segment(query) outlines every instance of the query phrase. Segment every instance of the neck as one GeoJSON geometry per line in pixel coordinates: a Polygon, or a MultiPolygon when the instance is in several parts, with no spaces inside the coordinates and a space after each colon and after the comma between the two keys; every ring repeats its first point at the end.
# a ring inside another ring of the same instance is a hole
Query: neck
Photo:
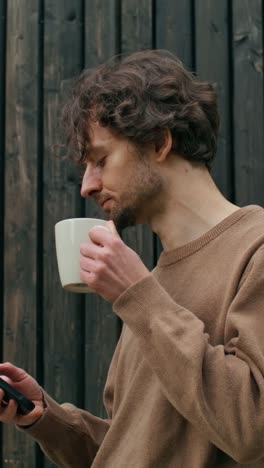
{"type": "Polygon", "coordinates": [[[206,168],[196,167],[191,166],[188,162],[181,160],[176,169],[178,169],[167,174],[166,181],[166,189],[161,197],[162,201],[149,220],[152,229],[159,237],[165,251],[172,250],[200,237],[221,221],[234,212],[239,208],[226,200],[217,188],[206,168]]]}

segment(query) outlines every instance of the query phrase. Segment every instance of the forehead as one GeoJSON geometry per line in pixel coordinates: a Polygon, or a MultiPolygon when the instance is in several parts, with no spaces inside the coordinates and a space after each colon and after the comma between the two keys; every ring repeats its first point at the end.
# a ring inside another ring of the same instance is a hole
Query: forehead
{"type": "Polygon", "coordinates": [[[88,140],[86,146],[86,158],[95,158],[101,154],[106,151],[111,151],[117,148],[122,148],[128,150],[133,147],[133,144],[125,137],[117,134],[110,130],[109,128],[101,126],[98,122],[89,124],[89,131],[88,140]]]}
{"type": "Polygon", "coordinates": [[[104,146],[108,146],[110,144],[114,143],[115,140],[118,139],[108,128],[100,126],[98,122],[91,124],[89,130],[89,146],[90,151],[92,151],[97,148],[104,146]]]}

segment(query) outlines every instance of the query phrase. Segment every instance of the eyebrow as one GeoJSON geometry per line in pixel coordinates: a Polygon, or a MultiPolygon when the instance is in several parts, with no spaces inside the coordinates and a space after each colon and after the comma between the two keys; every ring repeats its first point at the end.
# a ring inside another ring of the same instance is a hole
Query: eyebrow
{"type": "Polygon", "coordinates": [[[99,145],[93,146],[89,145],[89,148],[87,150],[87,157],[92,157],[97,155],[105,151],[106,151],[107,148],[106,145],[102,145],[98,144],[99,145]]]}

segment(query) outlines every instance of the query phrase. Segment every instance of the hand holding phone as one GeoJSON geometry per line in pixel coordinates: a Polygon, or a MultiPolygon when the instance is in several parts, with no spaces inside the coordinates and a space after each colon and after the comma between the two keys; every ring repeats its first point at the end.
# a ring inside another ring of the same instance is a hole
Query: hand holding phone
{"type": "Polygon", "coordinates": [[[0,379],[0,387],[5,393],[3,400],[4,403],[8,404],[9,400],[13,399],[18,403],[17,414],[24,415],[26,415],[30,413],[35,407],[34,403],[30,400],[25,397],[22,393],[18,391],[1,378],[0,379]]]}
{"type": "Polygon", "coordinates": [[[0,403],[0,423],[14,424],[27,427],[36,423],[43,415],[45,411],[45,405],[43,395],[43,390],[35,379],[23,369],[16,366],[9,362],[0,363],[0,403]]]}

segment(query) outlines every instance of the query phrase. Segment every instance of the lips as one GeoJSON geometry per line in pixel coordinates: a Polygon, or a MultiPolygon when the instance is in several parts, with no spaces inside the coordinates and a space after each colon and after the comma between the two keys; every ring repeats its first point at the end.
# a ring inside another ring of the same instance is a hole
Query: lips
{"type": "Polygon", "coordinates": [[[101,205],[103,210],[107,210],[108,207],[111,201],[111,199],[109,198],[105,200],[101,205]]]}

